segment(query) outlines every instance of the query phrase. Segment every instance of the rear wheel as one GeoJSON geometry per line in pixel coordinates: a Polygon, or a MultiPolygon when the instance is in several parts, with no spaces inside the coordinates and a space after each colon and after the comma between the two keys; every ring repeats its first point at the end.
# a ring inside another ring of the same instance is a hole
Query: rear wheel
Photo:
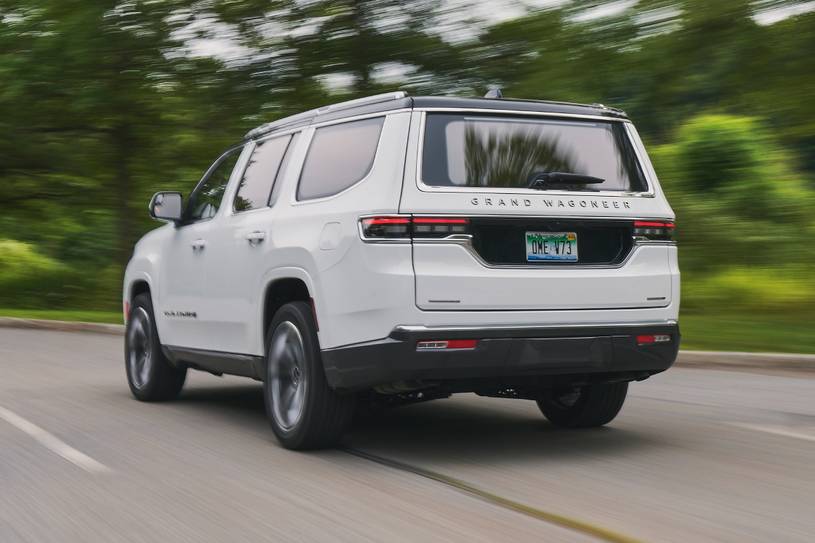
{"type": "Polygon", "coordinates": [[[128,319],[125,335],[125,361],[128,383],[133,396],[142,401],[162,401],[174,399],[182,389],[186,375],[186,368],[175,368],[163,354],[157,333],[151,300],[149,294],[141,294],[135,297],[128,319]]]}
{"type": "Polygon", "coordinates": [[[581,428],[602,426],[614,419],[621,409],[627,394],[628,382],[610,383],[589,385],[581,387],[561,388],[550,391],[546,396],[538,400],[537,403],[541,411],[551,423],[557,426],[569,428],[581,428]]]}
{"type": "Polygon", "coordinates": [[[337,443],[351,422],[355,400],[354,395],[342,395],[329,387],[325,378],[313,314],[309,305],[303,302],[293,302],[285,305],[278,310],[267,332],[266,373],[264,377],[264,396],[267,414],[274,432],[283,446],[290,449],[313,449],[331,446],[337,443]]]}

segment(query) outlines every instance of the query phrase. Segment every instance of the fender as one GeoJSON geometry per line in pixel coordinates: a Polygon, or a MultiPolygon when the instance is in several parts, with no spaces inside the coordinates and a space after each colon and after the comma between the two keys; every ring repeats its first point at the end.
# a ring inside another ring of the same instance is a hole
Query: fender
{"type": "MultiPolygon", "coordinates": [[[[290,278],[299,279],[304,282],[313,301],[317,321],[320,322],[320,316],[323,312],[321,290],[309,271],[301,267],[288,266],[271,269],[262,276],[258,292],[262,294],[256,303],[254,324],[252,334],[252,340],[253,354],[263,356],[265,348],[265,332],[262,328],[264,320],[265,300],[266,289],[276,280],[290,278]]],[[[318,330],[318,338],[320,333],[318,330]]]]}
{"type": "MultiPolygon", "coordinates": [[[[161,243],[161,237],[167,237],[163,233],[167,227],[163,227],[149,233],[137,243],[132,257],[126,266],[123,282],[123,303],[131,304],[133,297],[132,292],[134,284],[138,281],[145,281],[150,289],[151,300],[154,308],[159,308],[159,291],[160,285],[157,284],[158,271],[160,264],[160,255],[155,249],[156,245],[161,243]]],[[[162,331],[162,320],[156,316],[156,325],[160,338],[162,331]]]]}

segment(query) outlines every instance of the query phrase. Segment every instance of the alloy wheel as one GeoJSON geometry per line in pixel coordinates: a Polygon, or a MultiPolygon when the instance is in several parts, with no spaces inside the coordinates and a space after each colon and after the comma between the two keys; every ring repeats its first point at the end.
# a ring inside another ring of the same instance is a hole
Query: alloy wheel
{"type": "Polygon", "coordinates": [[[271,389],[272,413],[277,424],[284,430],[291,430],[299,421],[302,416],[308,384],[305,368],[305,351],[301,334],[297,327],[291,321],[286,321],[279,324],[275,330],[271,341],[268,364],[271,389]]]}
{"type": "Polygon", "coordinates": [[[147,384],[152,366],[153,361],[152,357],[151,340],[152,333],[149,315],[143,307],[137,307],[131,316],[131,320],[128,332],[128,362],[131,380],[136,389],[141,389],[147,384]]]}

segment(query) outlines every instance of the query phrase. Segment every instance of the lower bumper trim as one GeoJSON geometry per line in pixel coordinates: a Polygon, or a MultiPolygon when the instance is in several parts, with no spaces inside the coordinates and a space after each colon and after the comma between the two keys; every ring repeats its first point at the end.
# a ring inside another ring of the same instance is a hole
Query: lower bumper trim
{"type": "Polygon", "coordinates": [[[449,381],[468,379],[603,373],[657,373],[670,367],[676,359],[680,340],[678,324],[674,322],[667,323],[575,326],[495,327],[486,328],[464,327],[437,328],[399,326],[384,340],[324,350],[322,356],[329,386],[341,389],[360,389],[402,381],[449,381]],[[416,351],[417,341],[477,339],[476,349],[416,351]],[[638,346],[636,336],[648,334],[666,334],[671,336],[671,342],[638,346]]]}

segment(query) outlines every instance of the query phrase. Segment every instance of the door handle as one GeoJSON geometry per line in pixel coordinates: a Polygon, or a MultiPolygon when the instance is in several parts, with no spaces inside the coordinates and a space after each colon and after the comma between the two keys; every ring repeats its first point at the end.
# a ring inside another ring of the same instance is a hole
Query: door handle
{"type": "Polygon", "coordinates": [[[254,231],[246,234],[246,238],[252,246],[260,243],[266,239],[266,233],[262,231],[254,231]]]}
{"type": "Polygon", "coordinates": [[[202,251],[206,246],[206,241],[203,239],[199,239],[194,241],[191,244],[193,251],[202,251]]]}

